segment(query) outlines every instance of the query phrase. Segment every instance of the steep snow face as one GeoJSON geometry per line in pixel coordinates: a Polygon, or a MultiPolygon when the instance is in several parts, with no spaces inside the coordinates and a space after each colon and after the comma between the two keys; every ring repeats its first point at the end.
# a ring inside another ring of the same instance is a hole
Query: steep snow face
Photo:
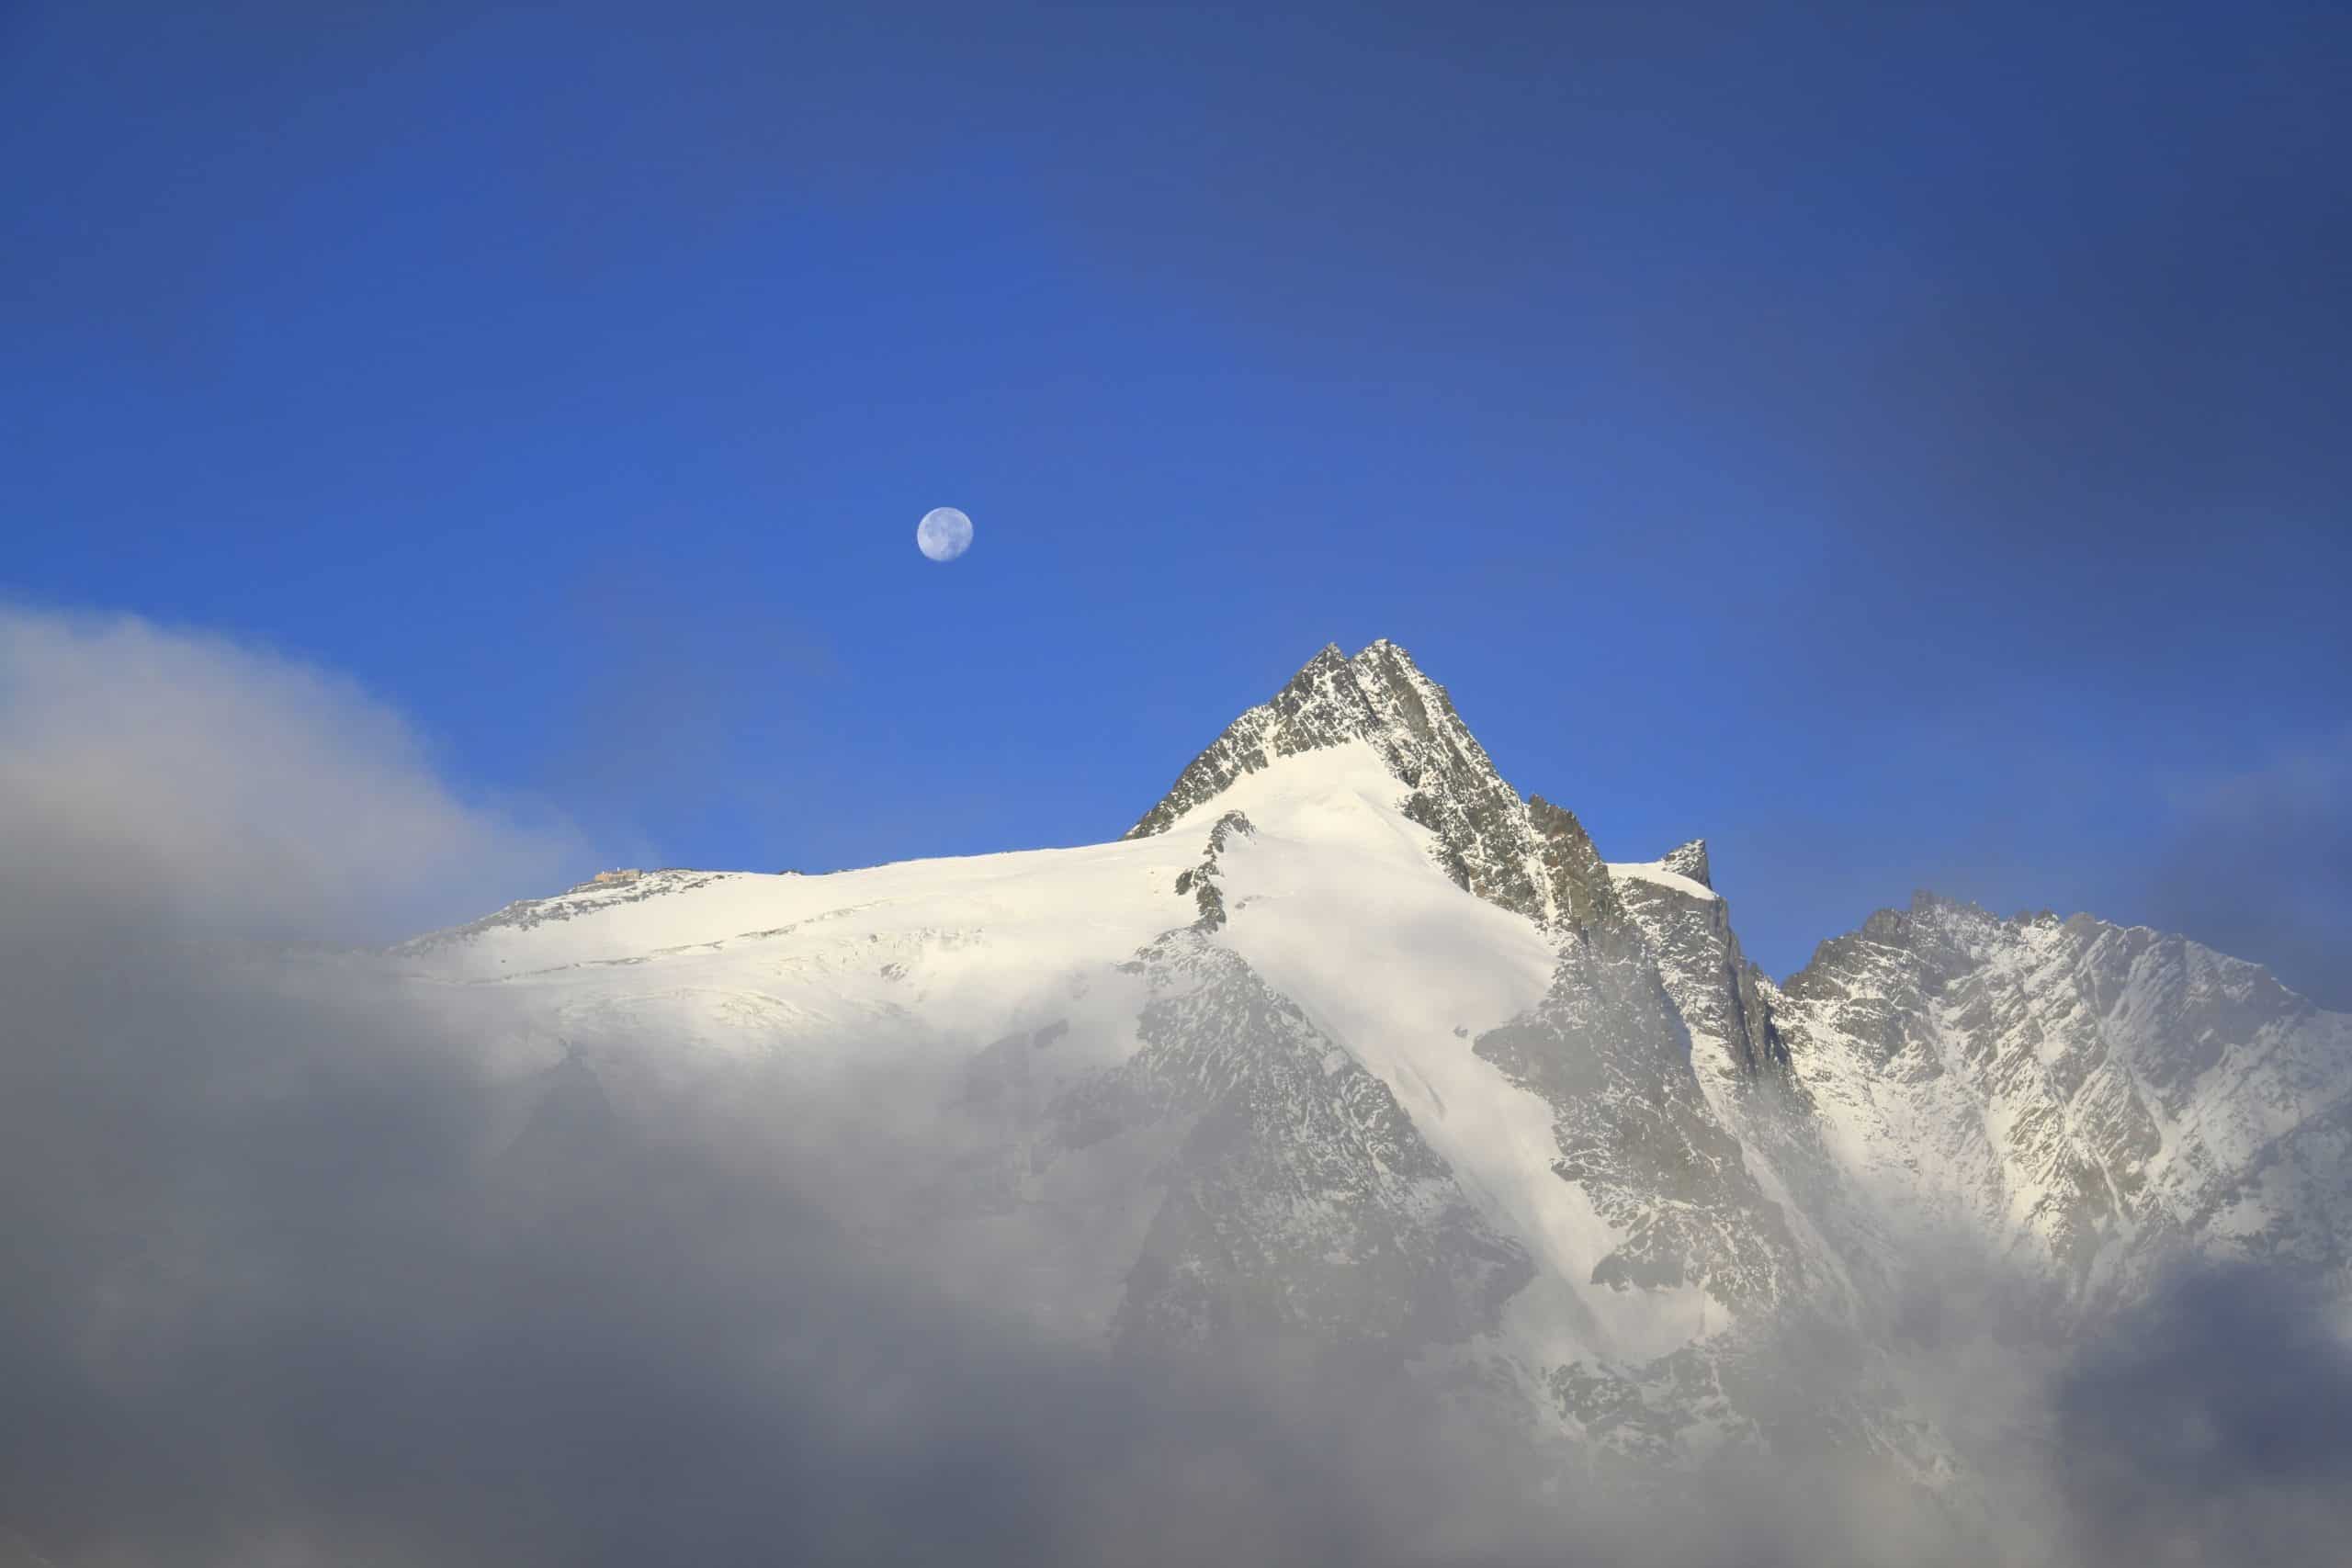
{"type": "MultiPolygon", "coordinates": [[[[1649,1356],[1681,1344],[1704,1319],[1696,1280],[1676,1268],[1637,1274],[1614,1263],[1648,1223],[1651,1208],[1583,1168],[1564,1168],[1560,1103],[1544,1074],[1497,1060],[1487,1037],[1537,1009],[1555,989],[1563,951],[1531,919],[1469,895],[1439,873],[1430,831],[1403,816],[1399,783],[1372,744],[1360,739],[1292,757],[1243,779],[1215,798],[1217,807],[1244,812],[1257,831],[1224,856],[1225,942],[1390,1088],[1487,1223],[1525,1248],[1536,1264],[1536,1285],[1512,1305],[1505,1336],[1514,1353],[1543,1363],[1584,1354],[1649,1356]]],[[[1633,1021],[1644,1043],[1674,1060],[1683,1049],[1653,977],[1645,994],[1638,956],[1630,984],[1651,1005],[1633,1021]]],[[[1561,1075],[1593,1072],[1611,1043],[1598,1029],[1555,1037],[1544,1062],[1561,1075]]]]}
{"type": "Polygon", "coordinates": [[[2032,1261],[2078,1310],[2115,1301],[2178,1249],[2325,1271],[2343,1269],[2351,1216],[2352,1019],[2321,1012],[2261,971],[2176,936],[2046,914],[2007,919],[1922,893],[1906,911],[1882,911],[1857,931],[1824,944],[1806,969],[1790,980],[1774,1010],[1799,1077],[1818,1107],[1822,1134],[1889,1230],[1973,1238],[1998,1256],[2032,1261]]]}

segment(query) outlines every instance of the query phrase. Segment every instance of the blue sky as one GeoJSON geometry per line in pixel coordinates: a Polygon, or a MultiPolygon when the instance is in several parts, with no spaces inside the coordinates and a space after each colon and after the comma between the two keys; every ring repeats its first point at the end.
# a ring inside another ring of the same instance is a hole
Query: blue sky
{"type": "Polygon", "coordinates": [[[1111,837],[1151,803],[1196,749],[1325,643],[1398,639],[1442,682],[1514,784],[1570,804],[1619,859],[1705,834],[1749,945],[1775,972],[1913,886],[2182,928],[2352,1004],[2352,520],[2349,18],[2328,6],[1022,7],[51,6],[0,10],[0,595],[217,630],[347,674],[409,715],[469,795],[576,820],[605,859],[807,869],[1111,837]],[[972,513],[977,545],[945,568],[916,554],[914,522],[940,503],[972,513]]]}

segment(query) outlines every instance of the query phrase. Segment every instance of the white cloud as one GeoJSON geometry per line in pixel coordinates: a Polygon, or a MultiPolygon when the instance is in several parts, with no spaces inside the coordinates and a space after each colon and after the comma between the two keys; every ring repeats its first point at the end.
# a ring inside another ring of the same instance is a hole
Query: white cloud
{"type": "Polygon", "coordinates": [[[587,860],[575,834],[559,825],[525,823],[459,798],[435,773],[416,733],[395,712],[349,681],[263,650],[126,616],[96,617],[0,608],[0,878],[21,894],[60,886],[108,888],[115,905],[198,924],[213,934],[357,941],[398,935],[417,922],[453,919],[551,887],[587,860]]]}

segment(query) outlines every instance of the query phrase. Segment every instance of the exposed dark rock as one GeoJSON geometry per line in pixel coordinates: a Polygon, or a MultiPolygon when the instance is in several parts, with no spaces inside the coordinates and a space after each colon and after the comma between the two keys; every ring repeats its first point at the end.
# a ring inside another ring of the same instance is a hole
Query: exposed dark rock
{"type": "Polygon", "coordinates": [[[1596,1211],[1626,1238],[1593,1269],[1593,1282],[1619,1289],[1700,1284],[1727,1307],[1768,1303],[1801,1291],[1804,1272],[1783,1216],[1747,1168],[1738,1142],[1712,1113],[1692,1067],[1689,1034],[1638,933],[1629,929],[1607,928],[1566,941],[1550,992],[1529,1013],[1478,1036],[1473,1049],[1551,1105],[1560,1156],[1555,1173],[1582,1188],[1596,1211]]]}
{"type": "Polygon", "coordinates": [[[1122,1066],[1068,1093],[1048,1112],[1059,1146],[1078,1149],[1129,1130],[1190,1118],[1189,1130],[1159,1175],[1167,1191],[1128,1280],[1115,1335],[1129,1351],[1157,1354],[1298,1337],[1313,1344],[1374,1346],[1401,1354],[1429,1343],[1458,1341],[1492,1326],[1502,1302],[1532,1277],[1526,1253],[1487,1228],[1391,1093],[1233,953],[1193,929],[1170,932],[1140,953],[1130,967],[1149,979],[1152,995],[1136,1025],[1141,1046],[1122,1066]]]}

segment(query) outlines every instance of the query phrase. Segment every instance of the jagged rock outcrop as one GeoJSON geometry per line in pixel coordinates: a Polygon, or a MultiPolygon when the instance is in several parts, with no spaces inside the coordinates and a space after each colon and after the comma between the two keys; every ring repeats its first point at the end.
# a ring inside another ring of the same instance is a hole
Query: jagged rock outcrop
{"type": "Polygon", "coordinates": [[[1227,914],[1221,891],[1216,883],[1220,855],[1234,836],[1250,837],[1255,831],[1245,814],[1230,810],[1221,817],[1208,836],[1201,863],[1179,874],[1173,888],[1177,894],[1193,896],[1200,914],[1194,928],[1207,933],[1216,931],[1226,923],[1227,914]]]}
{"type": "Polygon", "coordinates": [[[1785,1076],[1787,1056],[1761,987],[1770,983],[1747,960],[1733,931],[1727,903],[1713,891],[1704,840],[1691,840],[1653,864],[1615,867],[1620,899],[1648,939],[1663,981],[1692,1034],[1696,1063],[1711,1086],[1745,1087],[1766,1069],[1785,1076]]]}
{"type": "Polygon", "coordinates": [[[1743,954],[1726,901],[1713,890],[1704,840],[1693,840],[1654,863],[1613,865],[1614,881],[1690,1040],[1690,1066],[1713,1116],[1742,1147],[1749,1171],[1786,1221],[1815,1304],[1850,1321],[1860,1310],[1854,1270],[1883,1262],[1867,1225],[1847,1197],[1845,1178],[1823,1139],[1810,1095],[1793,1069],[1778,1024],[1773,983],[1743,954]]]}

